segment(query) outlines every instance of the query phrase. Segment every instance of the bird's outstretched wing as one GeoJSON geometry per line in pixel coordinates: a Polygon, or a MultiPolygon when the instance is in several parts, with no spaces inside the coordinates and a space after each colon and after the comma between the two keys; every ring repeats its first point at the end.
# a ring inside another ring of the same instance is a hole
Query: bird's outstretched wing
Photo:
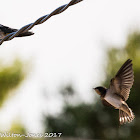
{"type": "Polygon", "coordinates": [[[134,80],[134,75],[132,67],[132,60],[128,59],[122,66],[117,73],[113,79],[112,77],[110,84],[110,88],[112,92],[117,94],[121,96],[123,100],[127,101],[126,100],[128,99],[131,87],[132,87],[134,80]]]}

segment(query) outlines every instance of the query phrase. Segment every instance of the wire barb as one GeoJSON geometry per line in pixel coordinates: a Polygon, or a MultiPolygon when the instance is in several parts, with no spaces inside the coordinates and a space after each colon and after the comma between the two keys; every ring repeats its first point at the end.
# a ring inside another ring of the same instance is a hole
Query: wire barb
{"type": "Polygon", "coordinates": [[[35,21],[35,22],[24,26],[17,31],[15,32],[13,32],[4,37],[0,42],[0,46],[4,41],[8,41],[11,40],[15,37],[22,33],[26,32],[31,29],[36,25],[41,24],[45,22],[47,20],[52,16],[59,14],[66,10],[68,7],[78,3],[84,0],[72,0],[67,4],[63,5],[59,7],[49,14],[41,17],[35,21]]]}

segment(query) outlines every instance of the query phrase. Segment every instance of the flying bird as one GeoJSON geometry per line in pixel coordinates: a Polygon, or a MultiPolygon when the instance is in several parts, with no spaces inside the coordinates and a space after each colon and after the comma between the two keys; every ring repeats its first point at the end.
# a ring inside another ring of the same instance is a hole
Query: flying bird
{"type": "MultiPolygon", "coordinates": [[[[19,29],[15,29],[2,25],[1,23],[0,25],[0,40],[2,40],[5,36],[9,34],[17,31],[19,29]]],[[[27,32],[20,33],[17,37],[21,37],[33,35],[35,33],[31,32],[27,31],[27,32]]]]}
{"type": "Polygon", "coordinates": [[[93,89],[100,95],[101,100],[103,104],[103,105],[107,106],[111,106],[115,108],[115,109],[119,109],[119,121],[121,125],[127,123],[131,122],[135,117],[134,114],[127,104],[126,102],[129,97],[131,87],[132,87],[134,80],[134,75],[132,67],[132,60],[128,59],[122,66],[117,73],[114,78],[111,79],[109,88],[107,88],[100,86],[93,89]]]}

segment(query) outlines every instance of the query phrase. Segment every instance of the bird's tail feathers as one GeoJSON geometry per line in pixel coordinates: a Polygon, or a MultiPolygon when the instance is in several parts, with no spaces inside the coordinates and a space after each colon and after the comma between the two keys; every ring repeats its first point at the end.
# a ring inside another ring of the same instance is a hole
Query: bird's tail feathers
{"type": "Polygon", "coordinates": [[[121,125],[122,125],[128,122],[128,123],[132,122],[135,117],[134,114],[130,108],[129,109],[131,113],[129,113],[129,115],[123,111],[121,110],[119,110],[119,121],[121,125]]]}

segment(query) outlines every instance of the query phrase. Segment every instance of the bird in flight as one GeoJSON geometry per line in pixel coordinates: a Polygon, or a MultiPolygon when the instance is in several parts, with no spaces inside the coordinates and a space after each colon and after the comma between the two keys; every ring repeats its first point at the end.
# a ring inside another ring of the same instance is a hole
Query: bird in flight
{"type": "Polygon", "coordinates": [[[115,108],[115,109],[119,109],[119,121],[121,125],[126,123],[127,122],[131,122],[135,117],[132,111],[127,104],[126,101],[128,99],[131,87],[132,87],[134,80],[134,75],[132,67],[132,60],[128,59],[122,66],[117,73],[114,78],[111,79],[109,88],[108,89],[100,86],[93,89],[100,95],[101,100],[103,104],[103,105],[107,106],[111,106],[115,108]]]}
{"type": "MultiPolygon", "coordinates": [[[[9,34],[17,31],[19,29],[15,29],[2,25],[1,23],[0,25],[0,40],[2,40],[5,36],[9,34]]],[[[21,37],[33,35],[35,33],[31,32],[27,31],[27,32],[20,33],[17,37],[21,37]]]]}

